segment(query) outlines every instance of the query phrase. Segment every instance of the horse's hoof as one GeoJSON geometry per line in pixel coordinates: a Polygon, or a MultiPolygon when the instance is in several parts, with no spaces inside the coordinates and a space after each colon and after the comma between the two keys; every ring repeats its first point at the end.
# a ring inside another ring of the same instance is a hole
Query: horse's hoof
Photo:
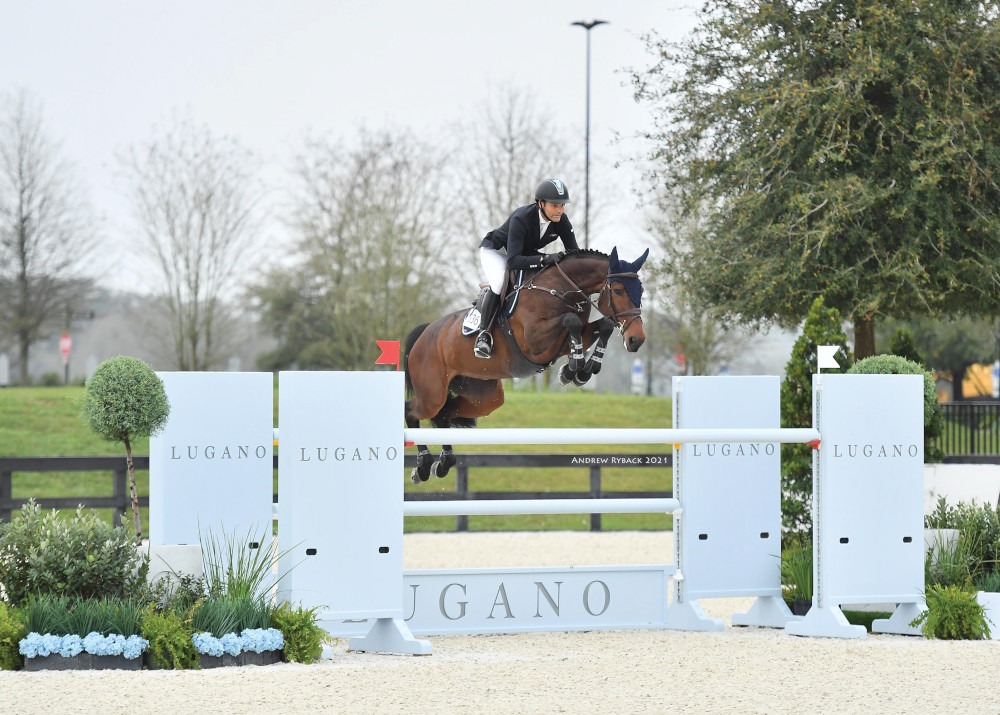
{"type": "Polygon", "coordinates": [[[601,370],[602,366],[602,362],[591,359],[585,368],[582,372],[588,373],[592,376],[598,374],[601,370]]]}
{"type": "Polygon", "coordinates": [[[431,473],[438,478],[442,478],[446,476],[450,470],[457,462],[453,452],[450,450],[444,450],[434,462],[431,467],[431,473]]]}
{"type": "Polygon", "coordinates": [[[565,386],[573,382],[575,376],[575,372],[569,369],[568,363],[567,365],[563,365],[558,374],[560,384],[565,386]]]}
{"type": "Polygon", "coordinates": [[[573,379],[574,386],[580,387],[584,386],[588,382],[592,374],[584,371],[576,374],[573,379]]]}
{"type": "Polygon", "coordinates": [[[430,474],[432,468],[428,465],[419,465],[413,468],[410,477],[412,483],[417,484],[428,481],[430,474]]]}

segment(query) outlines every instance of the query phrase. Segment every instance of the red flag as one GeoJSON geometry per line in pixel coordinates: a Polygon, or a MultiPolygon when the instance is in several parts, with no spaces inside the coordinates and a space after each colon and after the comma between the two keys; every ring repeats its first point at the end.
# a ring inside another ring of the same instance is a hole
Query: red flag
{"type": "Polygon", "coordinates": [[[375,360],[375,364],[395,364],[398,371],[400,368],[400,345],[399,341],[390,341],[376,340],[376,344],[382,351],[381,355],[375,360]]]}

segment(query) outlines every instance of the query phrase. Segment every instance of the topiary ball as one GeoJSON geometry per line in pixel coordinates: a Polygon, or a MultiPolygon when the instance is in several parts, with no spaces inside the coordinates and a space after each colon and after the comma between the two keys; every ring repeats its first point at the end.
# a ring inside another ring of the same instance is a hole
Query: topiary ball
{"type": "Polygon", "coordinates": [[[937,408],[937,401],[934,378],[922,365],[902,357],[895,355],[882,354],[869,357],[859,361],[849,368],[846,374],[911,374],[924,376],[924,427],[927,428],[931,423],[937,408]]]}
{"type": "Polygon", "coordinates": [[[136,436],[151,436],[160,432],[166,423],[170,408],[163,383],[148,364],[139,359],[120,355],[103,362],[87,381],[82,406],[82,412],[91,430],[108,441],[125,442],[136,436]]]}

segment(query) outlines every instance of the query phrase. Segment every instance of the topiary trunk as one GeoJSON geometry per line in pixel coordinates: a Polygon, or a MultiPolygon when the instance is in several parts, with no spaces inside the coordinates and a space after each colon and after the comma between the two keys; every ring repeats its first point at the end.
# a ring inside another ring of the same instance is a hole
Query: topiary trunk
{"type": "Polygon", "coordinates": [[[141,543],[142,538],[140,517],[137,494],[133,462],[129,438],[125,438],[124,442],[126,450],[128,471],[129,475],[129,484],[136,540],[141,543]]]}

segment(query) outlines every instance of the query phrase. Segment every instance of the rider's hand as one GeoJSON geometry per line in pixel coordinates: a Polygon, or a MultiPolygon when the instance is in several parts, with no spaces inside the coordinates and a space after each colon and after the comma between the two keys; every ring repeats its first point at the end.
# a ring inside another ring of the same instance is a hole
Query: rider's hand
{"type": "Polygon", "coordinates": [[[559,261],[563,257],[563,253],[559,252],[559,253],[546,254],[542,256],[541,265],[545,267],[553,265],[559,261]]]}

